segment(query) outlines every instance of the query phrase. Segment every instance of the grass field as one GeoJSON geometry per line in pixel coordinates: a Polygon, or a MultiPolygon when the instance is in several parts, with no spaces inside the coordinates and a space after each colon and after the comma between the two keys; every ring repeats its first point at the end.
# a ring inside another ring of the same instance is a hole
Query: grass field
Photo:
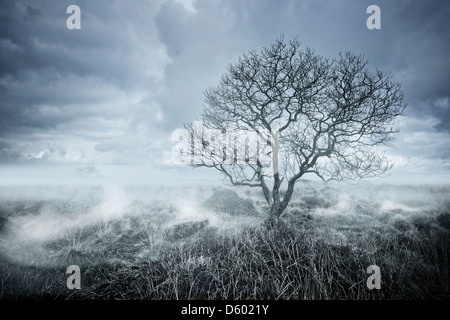
{"type": "Polygon", "coordinates": [[[450,185],[390,185],[386,184],[326,185],[309,181],[299,184],[278,230],[267,230],[262,226],[267,208],[260,190],[243,188],[207,187],[83,186],[0,187],[0,299],[395,299],[450,299],[450,293],[450,185]],[[79,265],[81,272],[81,290],[68,290],[66,270],[69,265],[79,265]],[[368,290],[366,268],[374,263],[381,269],[381,289],[368,290]]]}

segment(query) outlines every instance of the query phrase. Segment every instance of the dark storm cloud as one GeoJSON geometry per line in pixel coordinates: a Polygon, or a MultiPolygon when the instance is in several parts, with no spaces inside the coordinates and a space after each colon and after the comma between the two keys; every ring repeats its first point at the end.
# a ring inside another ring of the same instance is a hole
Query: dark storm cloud
{"type": "Polygon", "coordinates": [[[409,112],[415,114],[430,115],[440,119],[439,129],[450,130],[449,117],[449,108],[436,108],[434,105],[437,100],[450,96],[449,76],[450,60],[449,55],[450,3],[440,0],[422,1],[269,1],[197,1],[193,3],[198,12],[192,13],[184,10],[179,3],[169,2],[163,5],[157,17],[157,23],[161,37],[174,61],[168,69],[167,78],[167,87],[180,89],[178,97],[168,93],[161,102],[171,110],[178,109],[181,101],[192,104],[191,108],[197,112],[200,108],[201,100],[198,91],[202,89],[196,85],[196,81],[208,67],[218,69],[217,63],[232,62],[238,53],[243,53],[250,49],[257,49],[272,42],[283,33],[288,39],[297,36],[303,44],[330,58],[334,58],[339,51],[348,50],[364,54],[369,61],[372,68],[378,68],[393,73],[396,79],[403,84],[405,94],[410,104],[409,112]],[[373,31],[366,29],[366,8],[372,4],[380,5],[382,12],[382,29],[373,31]],[[204,49],[191,54],[193,47],[204,49]],[[223,60],[216,59],[220,55],[225,56],[223,60]],[[187,81],[183,80],[192,77],[187,81]]]}
{"type": "Polygon", "coordinates": [[[157,165],[170,162],[170,133],[185,122],[199,118],[205,89],[217,85],[228,64],[236,61],[241,54],[269,45],[282,34],[288,40],[296,36],[303,45],[330,59],[335,58],[340,51],[348,50],[363,54],[369,61],[369,68],[392,72],[395,80],[401,83],[408,106],[408,120],[401,125],[403,134],[393,150],[398,158],[415,156],[448,159],[448,153],[443,150],[448,146],[450,127],[450,79],[449,30],[450,2],[442,0],[418,1],[410,0],[384,1],[360,0],[345,1],[329,0],[293,0],[289,1],[249,0],[73,1],[40,1],[22,0],[0,2],[0,160],[31,159],[38,161],[85,161],[135,163],[151,158],[157,165]],[[66,29],[66,7],[72,4],[80,5],[82,13],[82,29],[75,31],[66,29]],[[373,3],[381,7],[381,30],[367,30],[367,7],[373,3]]]}
{"type": "Polygon", "coordinates": [[[196,12],[189,11],[179,3],[172,1],[167,1],[161,8],[155,19],[160,37],[173,61],[166,67],[165,78],[166,89],[157,99],[163,107],[164,116],[163,123],[170,130],[180,127],[185,121],[189,121],[198,116],[202,106],[203,92],[206,88],[217,83],[227,64],[238,57],[242,52],[253,49],[250,45],[254,43],[247,30],[240,28],[239,17],[241,13],[232,7],[232,2],[204,1],[195,1],[196,12]]]}
{"type": "Polygon", "coordinates": [[[69,74],[76,74],[82,76],[95,75],[124,86],[136,75],[130,72],[130,59],[122,59],[127,57],[127,48],[131,45],[133,40],[128,31],[129,19],[134,18],[125,12],[115,11],[113,7],[98,1],[78,1],[77,3],[82,9],[82,30],[70,31],[65,27],[67,18],[66,7],[74,1],[18,1],[6,11],[2,10],[2,17],[0,27],[3,49],[0,71],[2,75],[26,76],[28,71],[43,72],[51,70],[58,76],[64,77],[69,74]]]}
{"type": "Polygon", "coordinates": [[[36,159],[43,161],[111,161],[112,154],[102,150],[105,156],[96,154],[96,144],[102,151],[101,144],[114,145],[114,141],[135,136],[133,121],[134,113],[142,107],[154,112],[154,105],[143,105],[147,98],[161,90],[165,64],[169,61],[164,46],[158,40],[152,17],[158,10],[160,2],[128,1],[127,3],[120,1],[24,1],[1,1],[0,10],[0,161],[36,159]],[[67,30],[66,25],[66,8],[74,3],[81,8],[81,30],[67,30]]]}
{"type": "Polygon", "coordinates": [[[404,1],[402,7],[397,7],[391,2],[387,4],[395,14],[393,17],[396,22],[393,35],[397,40],[395,47],[393,60],[404,71],[404,91],[410,103],[410,112],[420,115],[430,115],[440,120],[439,124],[434,127],[450,133],[450,109],[448,103],[444,106],[443,102],[450,97],[450,55],[450,35],[448,31],[450,27],[450,3],[446,1],[431,0],[433,1],[404,1]]]}
{"type": "MultiPolygon", "coordinates": [[[[20,126],[46,128],[79,118],[85,118],[87,114],[97,116],[96,108],[70,110],[71,106],[95,105],[106,98],[106,93],[137,90],[147,90],[146,87],[156,87],[161,80],[165,56],[158,57],[158,52],[152,53],[147,46],[154,40],[144,34],[139,34],[149,27],[145,20],[145,14],[120,8],[120,3],[106,3],[97,1],[77,1],[82,10],[82,30],[73,31],[66,29],[66,8],[74,1],[18,1],[2,6],[0,13],[0,94],[2,98],[0,115],[2,120],[0,135],[6,131],[13,131],[20,126]],[[58,108],[61,112],[51,115],[43,114],[39,108],[43,106],[58,108]],[[148,50],[147,62],[139,60],[139,49],[148,50]],[[131,28],[134,18],[139,22],[131,28]],[[109,90],[98,92],[100,86],[109,90]],[[157,62],[163,62],[158,71],[157,62]]],[[[151,10],[151,6],[139,2],[140,8],[151,10]]],[[[109,113],[103,113],[107,118],[109,113]]]]}

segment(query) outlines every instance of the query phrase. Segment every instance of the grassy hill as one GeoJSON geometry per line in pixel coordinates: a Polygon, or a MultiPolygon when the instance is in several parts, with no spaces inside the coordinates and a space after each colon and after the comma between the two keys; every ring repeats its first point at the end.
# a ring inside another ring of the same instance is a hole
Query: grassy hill
{"type": "Polygon", "coordinates": [[[0,299],[7,299],[323,299],[450,299],[449,281],[450,187],[438,185],[423,186],[403,185],[330,185],[308,182],[299,185],[279,230],[268,231],[262,226],[267,208],[260,190],[241,188],[236,189],[196,187],[86,187],[0,188],[0,299]],[[69,290],[66,285],[66,267],[76,264],[81,268],[81,290],[69,290]],[[366,268],[374,263],[381,269],[381,290],[368,290],[366,268]]]}

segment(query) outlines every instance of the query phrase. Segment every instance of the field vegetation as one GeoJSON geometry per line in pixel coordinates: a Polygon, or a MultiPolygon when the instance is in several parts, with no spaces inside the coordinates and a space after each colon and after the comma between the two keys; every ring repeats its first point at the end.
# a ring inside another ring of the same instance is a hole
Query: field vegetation
{"type": "Polygon", "coordinates": [[[450,299],[450,236],[450,185],[395,185],[366,183],[351,185],[329,184],[308,181],[299,184],[279,228],[270,231],[263,226],[268,210],[260,190],[248,188],[206,187],[84,186],[48,187],[0,187],[0,299],[291,299],[450,299]],[[81,272],[81,290],[68,290],[66,268],[70,265],[79,265],[81,272]],[[381,269],[381,289],[368,290],[366,268],[374,263],[381,269]]]}

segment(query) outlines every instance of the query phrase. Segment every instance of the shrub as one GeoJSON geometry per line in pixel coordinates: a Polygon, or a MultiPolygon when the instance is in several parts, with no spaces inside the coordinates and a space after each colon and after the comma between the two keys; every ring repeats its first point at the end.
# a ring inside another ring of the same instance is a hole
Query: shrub
{"type": "Polygon", "coordinates": [[[437,218],[437,220],[440,226],[446,229],[450,230],[450,213],[441,213],[437,218]]]}
{"type": "Polygon", "coordinates": [[[165,230],[165,236],[166,240],[171,241],[177,241],[197,234],[205,228],[208,224],[208,220],[203,220],[201,221],[194,221],[177,224],[172,226],[165,230]]]}
{"type": "Polygon", "coordinates": [[[210,198],[203,203],[204,207],[217,211],[222,212],[228,213],[234,215],[253,215],[258,214],[251,200],[241,198],[235,191],[223,188],[217,188],[213,193],[210,198]]]}

